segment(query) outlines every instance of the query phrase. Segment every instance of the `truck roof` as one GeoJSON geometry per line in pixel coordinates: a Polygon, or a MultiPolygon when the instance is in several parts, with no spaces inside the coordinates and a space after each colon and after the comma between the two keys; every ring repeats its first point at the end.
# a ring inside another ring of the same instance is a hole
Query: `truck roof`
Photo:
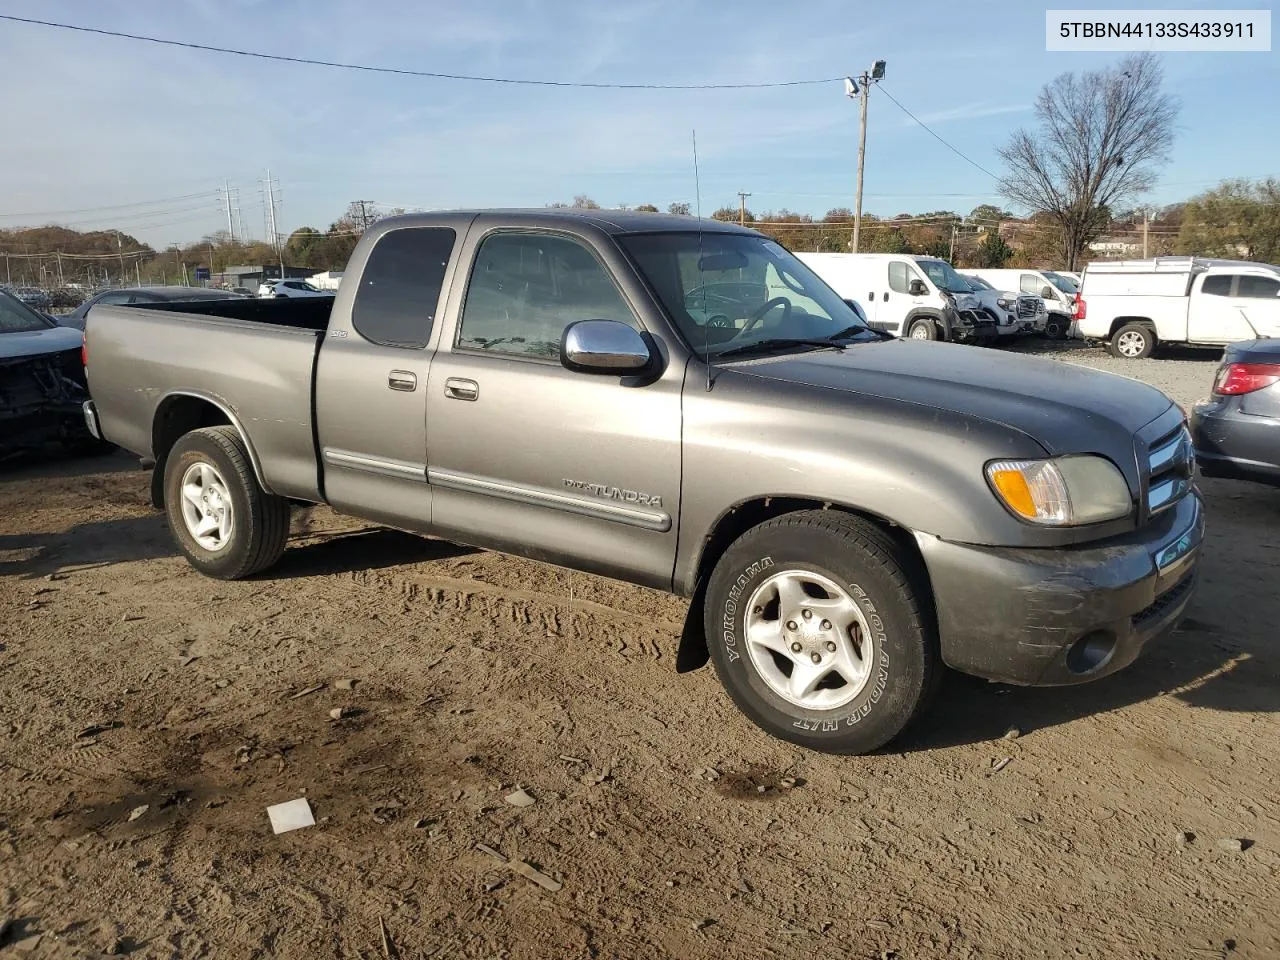
{"type": "Polygon", "coordinates": [[[1132,274],[1172,274],[1200,272],[1214,268],[1251,268],[1273,271],[1278,267],[1261,262],[1216,258],[1169,256],[1135,260],[1103,261],[1091,261],[1086,266],[1087,271],[1096,275],[1101,273],[1132,274]]]}
{"type": "Polygon", "coordinates": [[[389,217],[378,220],[376,226],[383,229],[452,225],[463,219],[482,217],[487,220],[509,220],[519,226],[579,226],[585,222],[609,234],[620,234],[650,232],[692,232],[700,230],[706,233],[732,233],[756,235],[756,231],[723,221],[689,216],[617,210],[564,208],[471,209],[446,210],[389,217]]]}

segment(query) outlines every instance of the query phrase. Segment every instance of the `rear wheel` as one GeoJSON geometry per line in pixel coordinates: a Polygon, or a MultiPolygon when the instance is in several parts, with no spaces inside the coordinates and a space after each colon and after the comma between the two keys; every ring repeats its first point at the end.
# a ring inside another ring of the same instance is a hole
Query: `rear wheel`
{"type": "Polygon", "coordinates": [[[910,339],[917,340],[927,340],[931,341],[937,339],[937,329],[935,324],[930,320],[923,320],[917,320],[911,324],[908,335],[910,339]]]}
{"type": "Polygon", "coordinates": [[[1062,317],[1055,315],[1050,315],[1046,320],[1044,331],[1044,335],[1049,339],[1058,340],[1065,338],[1067,331],[1067,321],[1062,317]]]}
{"type": "Polygon", "coordinates": [[[804,511],[777,518],[747,532],[726,551],[716,566],[707,588],[704,615],[711,655],[722,683],[741,710],[761,728],[775,736],[825,753],[856,754],[876,750],[901,733],[926,705],[941,669],[936,635],[913,584],[915,563],[883,531],[863,519],[832,511],[804,511]]]}
{"type": "Polygon", "coordinates": [[[165,506],[171,533],[191,564],[202,573],[215,578],[231,580],[250,576],[274,564],[282,555],[289,534],[290,504],[283,498],[268,494],[258,484],[244,444],[234,427],[221,426],[197,429],[180,438],[165,461],[165,506]]]}
{"type": "Polygon", "coordinates": [[[1110,352],[1115,356],[1126,359],[1141,359],[1150,356],[1156,345],[1156,339],[1154,331],[1149,325],[1138,323],[1129,323],[1117,329],[1110,342],[1110,352]]]}

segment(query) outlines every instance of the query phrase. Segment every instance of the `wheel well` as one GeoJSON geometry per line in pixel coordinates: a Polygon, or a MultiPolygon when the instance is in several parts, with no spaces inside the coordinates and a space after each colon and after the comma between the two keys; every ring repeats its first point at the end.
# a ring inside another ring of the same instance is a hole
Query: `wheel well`
{"type": "Polygon", "coordinates": [[[152,503],[158,510],[163,508],[163,480],[167,456],[179,439],[191,431],[205,427],[223,425],[233,425],[231,418],[217,405],[203,398],[187,395],[177,395],[166,398],[157,410],[153,423],[152,449],[154,462],[151,490],[152,503]]]}
{"type": "Polygon", "coordinates": [[[898,545],[912,569],[905,571],[919,591],[922,605],[933,617],[932,590],[924,560],[914,537],[908,530],[882,517],[839,504],[805,498],[780,496],[757,498],[737,505],[722,515],[704,543],[694,577],[692,600],[686,619],[676,660],[677,670],[683,672],[702,666],[708,658],[702,612],[707,582],[715,565],[730,545],[749,530],[767,521],[789,513],[808,510],[833,510],[859,517],[879,527],[898,545]]]}
{"type": "Polygon", "coordinates": [[[1119,329],[1131,323],[1139,324],[1151,328],[1153,336],[1155,332],[1153,322],[1150,318],[1144,317],[1128,316],[1130,317],[1118,317],[1113,320],[1109,331],[1108,338],[1109,339],[1115,336],[1119,329]]]}

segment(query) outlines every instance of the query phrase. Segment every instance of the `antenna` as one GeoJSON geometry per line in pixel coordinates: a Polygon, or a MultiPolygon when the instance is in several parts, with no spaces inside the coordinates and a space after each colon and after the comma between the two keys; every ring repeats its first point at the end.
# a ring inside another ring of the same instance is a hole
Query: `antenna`
{"type": "MultiPolygon", "coordinates": [[[[702,263],[704,254],[703,241],[703,230],[701,222],[700,181],[697,156],[696,129],[692,133],[693,156],[695,179],[695,213],[698,225],[698,269],[701,281],[702,263]]],[[[704,348],[706,368],[706,392],[710,392],[713,384],[712,375],[712,365],[709,340],[709,327],[707,321],[706,298],[706,282],[700,282],[699,287],[701,291],[703,301],[702,306],[704,341],[704,348]]]]}

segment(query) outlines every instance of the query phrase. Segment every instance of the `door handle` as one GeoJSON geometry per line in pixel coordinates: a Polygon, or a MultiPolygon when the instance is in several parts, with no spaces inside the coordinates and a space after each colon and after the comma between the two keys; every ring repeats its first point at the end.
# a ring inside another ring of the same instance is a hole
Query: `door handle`
{"type": "Polygon", "coordinates": [[[405,392],[412,392],[416,390],[417,380],[416,374],[410,371],[400,370],[391,370],[388,375],[388,389],[405,392]]]}
{"type": "Polygon", "coordinates": [[[473,380],[458,378],[448,378],[445,383],[445,394],[448,398],[470,401],[478,400],[478,384],[473,380]]]}
{"type": "Polygon", "coordinates": [[[883,295],[883,301],[888,303],[889,299],[889,292],[885,291],[883,295]]]}

